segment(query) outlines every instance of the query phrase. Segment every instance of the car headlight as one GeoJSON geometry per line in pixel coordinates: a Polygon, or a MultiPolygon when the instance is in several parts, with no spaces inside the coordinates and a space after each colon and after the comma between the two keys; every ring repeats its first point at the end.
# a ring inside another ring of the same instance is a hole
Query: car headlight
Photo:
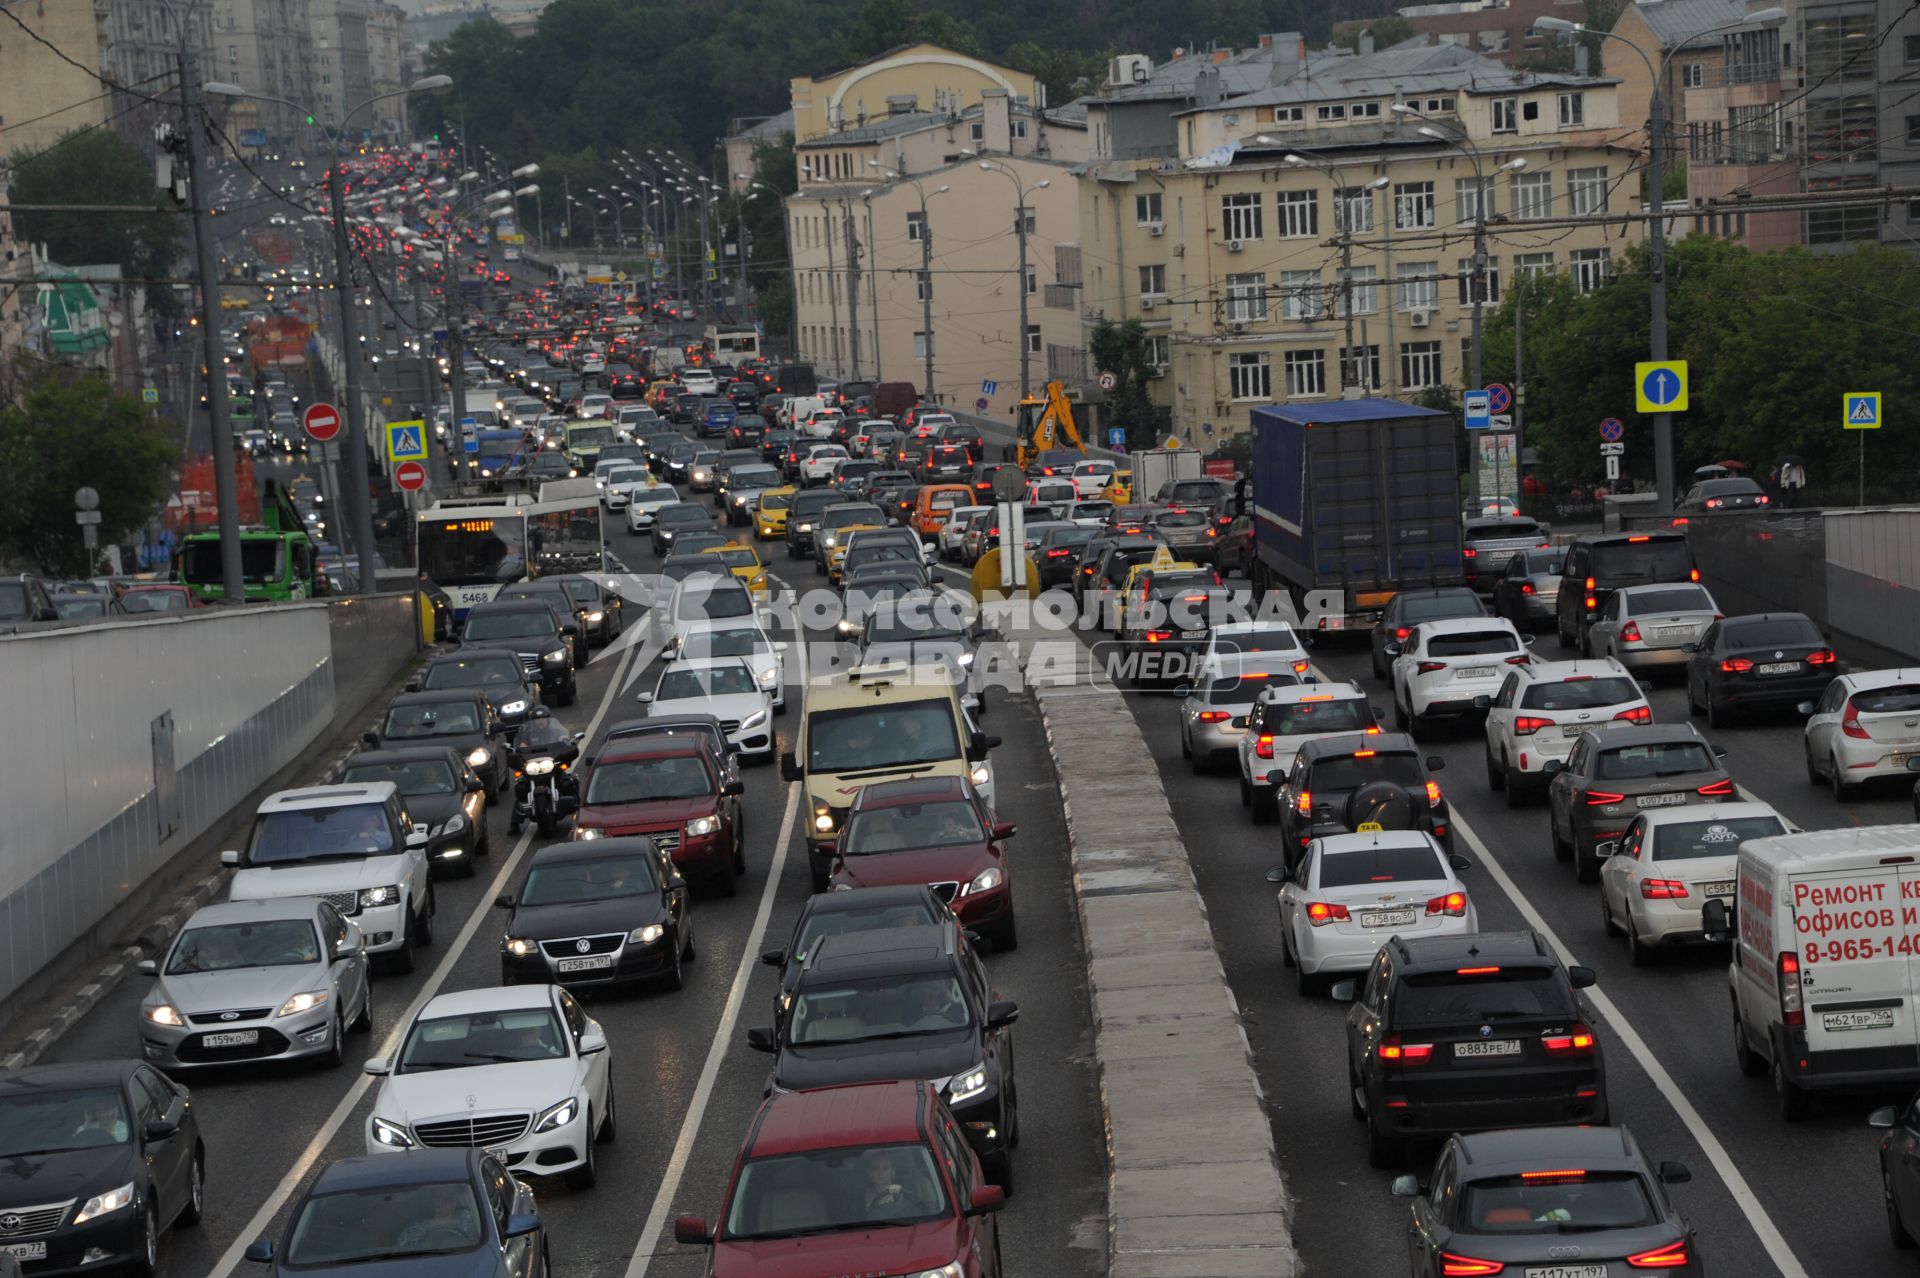
{"type": "Polygon", "coordinates": [[[565,646],[541,653],[542,662],[557,664],[566,660],[568,653],[565,646]]]}
{"type": "Polygon", "coordinates": [[[430,832],[430,837],[439,837],[457,834],[467,829],[467,821],[464,813],[456,812],[445,822],[430,832]]]}
{"type": "Polygon", "coordinates": [[[359,893],[359,906],[363,909],[378,907],[396,903],[400,898],[400,887],[396,885],[381,886],[361,889],[359,893]]]}
{"type": "Polygon", "coordinates": [[[555,761],[549,757],[540,757],[527,760],[522,770],[529,776],[550,774],[555,768],[555,761]]]}
{"type": "Polygon", "coordinates": [[[760,710],[747,717],[742,723],[742,729],[749,729],[757,726],[765,722],[768,716],[766,710],[760,710]]]}
{"type": "Polygon", "coordinates": [[[591,624],[597,624],[603,621],[604,617],[604,612],[600,610],[594,610],[585,615],[586,621],[591,624]]]}
{"type": "Polygon", "coordinates": [[[977,787],[987,785],[991,780],[991,772],[989,766],[984,762],[980,762],[973,765],[969,774],[971,782],[977,787]]]}
{"type": "Polygon", "coordinates": [[[960,1260],[956,1260],[938,1268],[921,1271],[911,1278],[964,1278],[965,1270],[960,1260]]]}
{"type": "Polygon", "coordinates": [[[716,815],[705,815],[689,819],[684,826],[684,831],[687,836],[698,837],[709,835],[717,831],[719,827],[719,821],[716,815]]]}
{"type": "Polygon", "coordinates": [[[820,832],[829,832],[833,830],[834,824],[831,813],[823,808],[816,811],[814,818],[814,828],[820,832]]]}
{"type": "Polygon", "coordinates": [[[759,679],[760,686],[770,688],[776,686],[781,672],[779,666],[770,666],[760,674],[759,679]]]}
{"type": "Polygon", "coordinates": [[[412,1149],[415,1143],[410,1135],[402,1126],[376,1116],[371,1121],[372,1136],[376,1143],[397,1149],[412,1149]]]}
{"type": "Polygon", "coordinates": [[[948,1081],[948,1096],[949,1104],[960,1102],[980,1095],[987,1091],[988,1079],[986,1067],[984,1062],[952,1078],[948,1081]]]}
{"type": "Polygon", "coordinates": [[[288,998],[276,1012],[276,1017],[285,1017],[298,1015],[325,1004],[329,999],[327,992],[311,991],[296,994],[288,998]]]}
{"type": "Polygon", "coordinates": [[[530,708],[530,702],[525,699],[519,699],[502,704],[498,712],[503,716],[513,716],[526,713],[530,708]]]}
{"type": "Polygon", "coordinates": [[[178,1009],[168,1004],[161,1004],[143,1008],[143,1016],[152,1023],[172,1027],[181,1027],[185,1025],[185,1021],[178,1009]]]}
{"type": "Polygon", "coordinates": [[[465,757],[469,766],[477,768],[485,766],[491,760],[491,754],[489,749],[485,747],[476,747],[465,757]]]}
{"type": "Polygon", "coordinates": [[[999,866],[990,866],[975,876],[968,885],[968,893],[976,893],[999,888],[1004,882],[1004,872],[999,866]]]}
{"type": "Polygon", "coordinates": [[[975,657],[974,653],[970,651],[963,651],[958,654],[956,659],[958,664],[963,667],[969,667],[974,663],[975,657]]]}
{"type": "Polygon", "coordinates": [[[745,498],[744,494],[736,494],[733,498],[733,504],[737,506],[745,506],[745,498]]]}
{"type": "Polygon", "coordinates": [[[650,945],[659,941],[665,934],[664,925],[655,924],[636,928],[629,932],[627,938],[628,944],[645,945],[650,945]]]}
{"type": "Polygon", "coordinates": [[[836,544],[836,536],[833,532],[822,533],[822,542],[825,547],[830,549],[836,544]]]}
{"type": "Polygon", "coordinates": [[[533,1129],[536,1133],[554,1130],[573,1121],[579,1110],[577,1098],[570,1098],[545,1110],[540,1116],[533,1129]]]}
{"type": "Polygon", "coordinates": [[[576,841],[582,841],[600,839],[605,837],[604,831],[598,828],[575,826],[571,838],[576,841]]]}
{"type": "Polygon", "coordinates": [[[93,1196],[81,1208],[73,1219],[73,1224],[79,1224],[128,1207],[134,1202],[135,1186],[130,1182],[113,1190],[93,1196]]]}
{"type": "Polygon", "coordinates": [[[537,943],[531,939],[515,937],[507,937],[504,942],[504,947],[508,953],[514,956],[523,958],[533,956],[538,950],[537,943]]]}

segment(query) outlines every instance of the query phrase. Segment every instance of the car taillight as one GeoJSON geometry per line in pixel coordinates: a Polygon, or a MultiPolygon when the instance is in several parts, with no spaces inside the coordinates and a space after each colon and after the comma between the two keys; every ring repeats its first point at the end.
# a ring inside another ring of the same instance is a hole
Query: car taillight
{"type": "Polygon", "coordinates": [[[1708,797],[1723,797],[1732,796],[1735,792],[1734,782],[1729,777],[1697,788],[1697,794],[1708,797]]]}
{"type": "Polygon", "coordinates": [[[1619,636],[1622,641],[1638,642],[1642,641],[1641,633],[1636,622],[1629,620],[1621,630],[1619,636]]]}
{"type": "Polygon", "coordinates": [[[1379,1049],[1379,1056],[1382,1061],[1404,1066],[1417,1066],[1429,1063],[1433,1056],[1434,1048],[1432,1043],[1407,1043],[1399,1034],[1388,1034],[1382,1039],[1379,1049]]]}
{"type": "Polygon", "coordinates": [[[1471,547],[1463,548],[1463,557],[1469,559],[1477,558],[1477,549],[1471,547]]]}
{"type": "Polygon", "coordinates": [[[1522,716],[1515,719],[1513,723],[1514,733],[1519,736],[1531,735],[1541,730],[1553,726],[1553,721],[1548,719],[1528,716],[1522,716]]]}
{"type": "Polygon", "coordinates": [[[1257,757],[1272,760],[1275,756],[1273,745],[1273,736],[1269,734],[1262,734],[1257,739],[1255,745],[1255,753],[1257,757]]]}
{"type": "Polygon", "coordinates": [[[1585,797],[1585,801],[1588,806],[1604,806],[1623,802],[1626,796],[1622,793],[1595,791],[1588,791],[1585,797]]]}
{"type": "Polygon", "coordinates": [[[1650,707],[1642,705],[1619,712],[1613,717],[1617,721],[1625,721],[1643,725],[1652,723],[1652,717],[1650,707]]]}
{"type": "Polygon", "coordinates": [[[1641,895],[1648,900],[1666,900],[1684,898],[1689,895],[1687,885],[1684,881],[1661,879],[1645,879],[1640,882],[1641,895]]]}
{"type": "Polygon", "coordinates": [[[1791,1026],[1804,1025],[1804,1014],[1799,977],[1799,961],[1796,955],[1790,951],[1781,951],[1778,956],[1777,967],[1778,992],[1783,1024],[1791,1026]]]}
{"type": "Polygon", "coordinates": [[[1403,641],[1411,634],[1410,627],[1402,627],[1395,628],[1394,636],[1397,641],[1403,641]]]}
{"type": "Polygon", "coordinates": [[[1468,898],[1461,892],[1455,892],[1430,899],[1426,905],[1425,913],[1430,916],[1437,915],[1445,915],[1457,917],[1464,917],[1468,898]]]}
{"type": "Polygon", "coordinates": [[[1440,1254],[1441,1266],[1440,1272],[1444,1278],[1473,1278],[1477,1276],[1500,1275],[1506,1267],[1503,1262],[1483,1260],[1445,1252],[1440,1254]]]}
{"type": "Polygon", "coordinates": [[[1705,507],[1710,510],[1719,508],[1724,504],[1724,500],[1719,498],[1708,498],[1705,502],[1705,507]]]}
{"type": "Polygon", "coordinates": [[[1070,555],[1072,551],[1066,548],[1058,548],[1047,551],[1047,558],[1062,558],[1070,555]]]}
{"type": "Polygon", "coordinates": [[[1690,570],[1689,575],[1689,580],[1696,583],[1701,580],[1700,571],[1696,568],[1690,570]]]}
{"type": "Polygon", "coordinates": [[[1428,780],[1425,784],[1425,790],[1430,806],[1436,807],[1442,802],[1443,796],[1441,788],[1436,781],[1428,780]]]}
{"type": "Polygon", "coordinates": [[[1861,725],[1858,718],[1858,708],[1850,699],[1840,724],[1843,735],[1858,739],[1870,739],[1870,735],[1861,725]]]}
{"type": "Polygon", "coordinates": [[[1742,673],[1751,671],[1754,667],[1754,662],[1745,658],[1727,658],[1722,661],[1719,668],[1724,672],[1731,673],[1742,673]]]}
{"type": "Polygon", "coordinates": [[[1681,1240],[1644,1252],[1631,1255],[1627,1258],[1627,1263],[1634,1268],[1657,1269],[1683,1268],[1691,1262],[1686,1241],[1681,1240]]]}
{"type": "Polygon", "coordinates": [[[1303,790],[1298,793],[1296,803],[1296,811],[1303,816],[1310,815],[1312,808],[1312,797],[1310,791],[1303,790]]]}
{"type": "Polygon", "coordinates": [[[1518,666],[1530,664],[1530,656],[1524,653],[1506,659],[1505,664],[1518,666]]]}
{"type": "Polygon", "coordinates": [[[1162,642],[1171,638],[1173,633],[1169,630],[1148,630],[1145,635],[1146,640],[1150,643],[1162,642]]]}
{"type": "Polygon", "coordinates": [[[1806,663],[1811,666],[1829,665],[1835,663],[1837,655],[1831,650],[1818,650],[1809,654],[1805,659],[1806,663]]]}
{"type": "Polygon", "coordinates": [[[1198,721],[1204,723],[1212,723],[1225,721],[1231,718],[1230,712],[1215,710],[1207,710],[1199,713],[1197,717],[1198,721]]]}
{"type": "Polygon", "coordinates": [[[1575,1023],[1566,1034],[1543,1036],[1540,1040],[1549,1057],[1562,1057],[1591,1055],[1594,1050],[1595,1039],[1592,1030],[1583,1024],[1575,1023]]]}
{"type": "Polygon", "coordinates": [[[1519,588],[1520,592],[1524,595],[1532,595],[1537,593],[1534,584],[1530,582],[1522,582],[1519,588]]]}
{"type": "Polygon", "coordinates": [[[1334,903],[1312,902],[1307,905],[1307,916],[1311,925],[1317,927],[1326,925],[1334,921],[1346,921],[1350,919],[1350,912],[1346,905],[1334,903]]]}
{"type": "Polygon", "coordinates": [[[1416,668],[1416,673],[1421,674],[1442,671],[1447,668],[1443,662],[1419,662],[1416,668]]]}

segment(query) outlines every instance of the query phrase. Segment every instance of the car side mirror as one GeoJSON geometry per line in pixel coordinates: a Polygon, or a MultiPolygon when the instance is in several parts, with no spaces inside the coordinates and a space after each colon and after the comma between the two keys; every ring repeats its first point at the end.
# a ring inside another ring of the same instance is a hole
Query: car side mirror
{"type": "Polygon", "coordinates": [[[991,829],[992,838],[996,840],[1003,840],[1013,837],[1017,832],[1017,824],[1009,821],[996,822],[991,829]]]}
{"type": "Polygon", "coordinates": [[[467,778],[463,785],[464,793],[484,793],[487,785],[478,776],[467,778]]]}
{"type": "Polygon", "coordinates": [[[379,736],[374,732],[368,731],[361,734],[360,740],[363,745],[370,749],[378,749],[380,744],[379,736]]]}
{"type": "Polygon", "coordinates": [[[1385,713],[1380,707],[1371,705],[1369,707],[1373,719],[1377,722],[1385,721],[1385,713]]]}
{"type": "Polygon", "coordinates": [[[405,836],[404,845],[407,849],[423,848],[427,846],[430,840],[430,835],[427,831],[419,830],[409,830],[405,836]]]}
{"type": "Polygon", "coordinates": [[[1615,856],[1620,851],[1620,844],[1618,840],[1602,841],[1595,845],[1594,853],[1597,858],[1604,860],[1615,856]]]}
{"type": "Polygon", "coordinates": [[[369,1058],[362,1065],[363,1074],[374,1077],[384,1077],[390,1073],[390,1062],[385,1058],[369,1058]]]}
{"type": "Polygon", "coordinates": [[[638,704],[645,705],[651,704],[653,700],[653,693],[649,691],[642,691],[636,695],[636,700],[638,704]]]}
{"type": "Polygon", "coordinates": [[[1688,653],[1696,653],[1700,651],[1700,645],[1696,642],[1689,642],[1682,645],[1682,651],[1688,653]]]}
{"type": "Polygon", "coordinates": [[[1358,981],[1353,979],[1345,979],[1334,983],[1329,990],[1329,995],[1334,1001],[1349,1003],[1355,1001],[1358,995],[1359,985],[1358,981]]]}
{"type": "Polygon", "coordinates": [[[1588,611],[1584,613],[1584,621],[1589,624],[1596,623],[1599,619],[1599,614],[1595,611],[1588,611]]]}
{"type": "Polygon", "coordinates": [[[1692,1178],[1690,1170],[1684,1163],[1669,1160],[1661,1162],[1658,1167],[1658,1179],[1664,1184],[1682,1184],[1690,1182],[1692,1178]]]}
{"type": "Polygon", "coordinates": [[[1487,710],[1491,708],[1492,702],[1492,698],[1487,695],[1479,695],[1474,697],[1472,703],[1474,708],[1480,710],[1487,710]]]}
{"type": "Polygon", "coordinates": [[[1733,918],[1726,902],[1719,899],[1711,899],[1702,908],[1702,923],[1704,939],[1713,942],[1723,942],[1731,939],[1733,918]]]}
{"type": "Polygon", "coordinates": [[[1009,1000],[1001,1000],[989,1004],[985,1024],[987,1029],[996,1029],[1012,1024],[1017,1020],[1019,1012],[1017,1003],[1009,1000]]]}
{"type": "Polygon", "coordinates": [[[1460,854],[1453,854],[1448,857],[1450,867],[1456,871],[1467,871],[1473,869],[1473,863],[1470,858],[1460,854]]]}
{"type": "Polygon", "coordinates": [[[179,1125],[175,1122],[164,1120],[156,1120],[147,1123],[143,1129],[143,1139],[148,1142],[157,1142],[169,1139],[176,1135],[179,1130],[179,1125]]]}
{"type": "Polygon", "coordinates": [[[1397,642],[1388,642],[1383,647],[1383,654],[1390,658],[1396,658],[1402,654],[1403,650],[1403,646],[1397,642]]]}
{"type": "Polygon", "coordinates": [[[994,1213],[1003,1209],[1006,1203],[1005,1190],[998,1185],[981,1185],[973,1188],[965,1214],[969,1216],[978,1216],[994,1213]]]}
{"type": "Polygon", "coordinates": [[[1709,747],[1717,758],[1724,758],[1728,757],[1728,752],[1726,748],[1716,743],[1709,743],[1709,747]]]}
{"type": "Polygon", "coordinates": [[[336,944],[333,948],[333,955],[335,959],[345,959],[359,955],[363,949],[363,938],[355,931],[336,944]]]}
{"type": "Polygon", "coordinates": [[[789,782],[804,781],[804,772],[798,762],[796,754],[790,751],[781,753],[780,760],[780,767],[782,779],[789,782]]]}
{"type": "Polygon", "coordinates": [[[274,1243],[268,1240],[261,1239],[249,1244],[243,1254],[245,1260],[255,1263],[272,1263],[275,1251],[274,1243]]]}
{"type": "Polygon", "coordinates": [[[1567,968],[1571,988],[1578,989],[1591,987],[1597,983],[1597,976],[1592,968],[1581,965],[1572,965],[1567,968]]]}
{"type": "Polygon", "coordinates": [[[1567,765],[1561,760],[1548,760],[1543,765],[1543,774],[1552,775],[1565,771],[1567,765]]]}
{"type": "Polygon", "coordinates": [[[579,742],[586,740],[586,733],[583,731],[578,731],[572,734],[572,741],[579,742]]]}
{"type": "Polygon", "coordinates": [[[1173,690],[1173,695],[1178,699],[1185,699],[1191,696],[1193,691],[1192,685],[1183,683],[1175,686],[1173,690]]]}
{"type": "Polygon", "coordinates": [[[225,850],[220,853],[219,860],[223,866],[238,867],[241,863],[241,853],[237,850],[225,850]]]}
{"type": "Polygon", "coordinates": [[[139,974],[150,976],[157,976],[159,972],[158,960],[154,959],[142,959],[136,964],[136,969],[139,974]]]}
{"type": "Polygon", "coordinates": [[[585,1056],[606,1051],[608,1047],[608,1041],[604,1033],[594,1030],[588,1030],[580,1035],[578,1042],[578,1050],[580,1055],[585,1056]]]}
{"type": "Polygon", "coordinates": [[[685,1215],[676,1218],[674,1226],[674,1234],[676,1242],[685,1245],[709,1245],[712,1241],[711,1229],[705,1219],[697,1216],[685,1215]]]}
{"type": "Polygon", "coordinates": [[[760,956],[760,961],[764,964],[776,968],[784,966],[788,954],[784,947],[776,947],[763,951],[760,956]]]}
{"type": "Polygon", "coordinates": [[[1445,765],[1445,761],[1443,757],[1436,755],[1431,755],[1426,758],[1425,763],[1427,770],[1432,771],[1437,771],[1444,770],[1445,765]]]}
{"type": "Polygon", "coordinates": [[[742,780],[736,777],[731,777],[722,782],[721,792],[722,796],[737,796],[744,793],[744,784],[742,780]]]}
{"type": "Polygon", "coordinates": [[[1804,716],[1810,716],[1814,711],[1814,703],[1810,701],[1804,701],[1797,703],[1796,708],[1797,713],[1804,716]]]}
{"type": "Polygon", "coordinates": [[[1290,869],[1283,865],[1269,870],[1264,877],[1268,883],[1283,884],[1290,881],[1291,877],[1290,869]]]}
{"type": "Polygon", "coordinates": [[[1868,1115],[1867,1122],[1868,1126],[1878,1129],[1889,1129],[1895,1126],[1897,1122],[1897,1112],[1894,1106],[1883,1106],[1874,1110],[1868,1115]]]}
{"type": "Polygon", "coordinates": [[[766,1026],[754,1026],[747,1030],[746,1039],[748,1046],[753,1050],[766,1053],[775,1053],[778,1049],[773,1029],[766,1026]]]}
{"type": "Polygon", "coordinates": [[[1418,1197],[1420,1192],[1418,1178],[1410,1173],[1396,1177],[1391,1183],[1390,1190],[1392,1196],[1406,1198],[1418,1197]]]}

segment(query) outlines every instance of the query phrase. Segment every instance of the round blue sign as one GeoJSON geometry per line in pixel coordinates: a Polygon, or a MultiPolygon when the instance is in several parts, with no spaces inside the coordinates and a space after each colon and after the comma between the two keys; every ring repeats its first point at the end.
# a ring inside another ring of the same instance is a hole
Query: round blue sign
{"type": "Polygon", "coordinates": [[[1624,438],[1624,425],[1621,419],[1614,417],[1607,417],[1600,424],[1600,435],[1604,442],[1617,442],[1624,438]]]}
{"type": "Polygon", "coordinates": [[[988,409],[989,405],[988,399],[982,397],[976,399],[976,411],[984,413],[988,409]]]}

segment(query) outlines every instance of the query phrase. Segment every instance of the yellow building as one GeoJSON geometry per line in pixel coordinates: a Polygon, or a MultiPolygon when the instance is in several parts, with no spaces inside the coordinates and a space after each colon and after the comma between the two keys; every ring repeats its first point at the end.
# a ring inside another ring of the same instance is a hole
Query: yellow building
{"type": "Polygon", "coordinates": [[[26,26],[26,33],[5,22],[10,34],[0,43],[0,158],[47,147],[69,131],[105,123],[115,110],[111,92],[84,66],[99,65],[107,43],[106,8],[88,3],[22,3],[17,0],[0,0],[14,20],[26,26]],[[47,45],[72,53],[78,67],[50,51],[47,45]]]}
{"type": "Polygon", "coordinates": [[[915,111],[954,114],[979,105],[984,92],[995,89],[1011,97],[1044,106],[1044,87],[1034,76],[929,43],[918,43],[898,47],[844,68],[813,77],[795,77],[791,82],[792,133],[801,144],[862,126],[881,117],[915,111]]]}

